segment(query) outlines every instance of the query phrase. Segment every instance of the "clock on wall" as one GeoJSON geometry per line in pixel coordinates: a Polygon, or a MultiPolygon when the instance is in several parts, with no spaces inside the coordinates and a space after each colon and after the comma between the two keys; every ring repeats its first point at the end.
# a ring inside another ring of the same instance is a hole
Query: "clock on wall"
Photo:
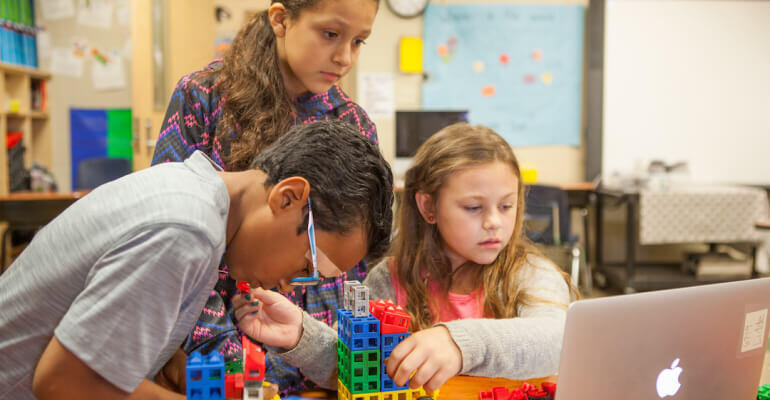
{"type": "Polygon", "coordinates": [[[421,15],[427,6],[429,0],[387,0],[387,4],[393,13],[402,18],[412,18],[421,15]]]}

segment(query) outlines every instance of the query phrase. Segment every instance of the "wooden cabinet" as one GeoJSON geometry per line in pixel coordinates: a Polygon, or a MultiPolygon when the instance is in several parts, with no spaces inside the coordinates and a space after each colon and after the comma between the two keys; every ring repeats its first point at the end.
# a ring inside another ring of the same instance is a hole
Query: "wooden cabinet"
{"type": "Polygon", "coordinates": [[[28,169],[35,163],[48,167],[51,165],[52,149],[50,119],[47,109],[44,90],[45,84],[50,78],[50,74],[36,69],[0,63],[0,132],[4,133],[2,147],[3,151],[0,151],[0,195],[8,194],[10,189],[9,153],[5,141],[9,133],[22,133],[21,145],[25,148],[23,159],[24,167],[28,169]]]}

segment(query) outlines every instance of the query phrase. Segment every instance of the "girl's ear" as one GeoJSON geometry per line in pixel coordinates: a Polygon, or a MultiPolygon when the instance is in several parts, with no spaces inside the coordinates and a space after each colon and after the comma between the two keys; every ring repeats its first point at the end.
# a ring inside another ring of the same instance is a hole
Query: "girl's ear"
{"type": "Polygon", "coordinates": [[[415,195],[415,201],[417,205],[418,209],[424,220],[430,224],[436,223],[436,217],[435,219],[436,209],[435,204],[432,196],[431,195],[421,191],[418,191],[415,195]]]}
{"type": "Polygon", "coordinates": [[[289,18],[288,13],[285,7],[282,3],[273,3],[268,10],[268,16],[273,30],[276,37],[284,37],[286,32],[286,23],[289,18]]]}

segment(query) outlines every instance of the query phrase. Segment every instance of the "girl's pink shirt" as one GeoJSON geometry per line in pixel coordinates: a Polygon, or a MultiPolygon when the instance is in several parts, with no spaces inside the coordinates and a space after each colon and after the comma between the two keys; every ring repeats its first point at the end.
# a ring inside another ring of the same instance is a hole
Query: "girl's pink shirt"
{"type": "MultiPolygon", "coordinates": [[[[448,293],[448,302],[439,301],[438,314],[432,323],[447,322],[460,319],[479,318],[484,318],[481,300],[481,288],[477,288],[469,294],[464,294],[448,293]]],[[[403,287],[399,284],[395,268],[394,259],[389,259],[388,266],[392,282],[396,296],[396,303],[402,307],[406,308],[406,293],[403,287]]],[[[440,299],[439,285],[435,282],[429,282],[429,295],[434,298],[440,299]]]]}

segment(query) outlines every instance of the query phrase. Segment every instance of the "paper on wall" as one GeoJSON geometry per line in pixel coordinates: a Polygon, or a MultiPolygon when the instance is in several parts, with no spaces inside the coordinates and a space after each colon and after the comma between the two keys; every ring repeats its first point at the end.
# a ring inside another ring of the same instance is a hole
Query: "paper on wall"
{"type": "Polygon", "coordinates": [[[103,64],[99,62],[92,62],[92,79],[93,85],[96,90],[114,90],[126,88],[125,74],[123,66],[123,60],[118,51],[114,51],[109,54],[109,61],[103,64]]]}
{"type": "Polygon", "coordinates": [[[77,23],[81,25],[95,27],[104,29],[108,29],[112,27],[112,19],[113,5],[111,1],[107,0],[79,0],[77,23]]]}
{"type": "Polygon", "coordinates": [[[38,59],[49,59],[51,56],[51,36],[49,31],[45,27],[41,27],[37,34],[37,45],[38,59]]]}
{"type": "Polygon", "coordinates": [[[129,5],[128,0],[115,0],[115,12],[117,23],[121,26],[129,26],[130,20],[130,9],[129,5]]]}
{"type": "Polygon", "coordinates": [[[357,84],[358,97],[360,105],[372,119],[394,119],[395,107],[394,75],[390,73],[359,73],[357,84]]]}
{"type": "Polygon", "coordinates": [[[53,20],[69,18],[74,16],[74,5],[73,0],[41,0],[40,5],[41,5],[43,18],[47,20],[53,20]]]}
{"type": "Polygon", "coordinates": [[[74,55],[71,49],[67,48],[54,48],[51,53],[51,61],[50,70],[52,74],[57,75],[75,78],[81,78],[83,71],[84,59],[78,57],[74,55]]]}

